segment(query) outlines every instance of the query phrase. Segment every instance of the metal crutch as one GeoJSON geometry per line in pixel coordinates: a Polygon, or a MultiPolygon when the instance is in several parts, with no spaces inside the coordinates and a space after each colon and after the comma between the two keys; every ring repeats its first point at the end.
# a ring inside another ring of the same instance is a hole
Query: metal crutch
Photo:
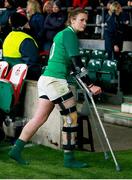
{"type": "Polygon", "coordinates": [[[96,123],[95,120],[92,110],[91,110],[89,102],[87,92],[86,94],[86,90],[85,92],[82,86],[81,86],[79,82],[77,82],[79,86],[82,90],[84,95],[84,97],[86,101],[88,106],[87,106],[90,113],[91,118],[96,132],[101,146],[104,153],[104,157],[106,161],[109,157],[109,156],[106,150],[105,151],[105,147],[101,138],[101,134],[100,136],[99,131],[96,123]]]}
{"type": "Polygon", "coordinates": [[[120,168],[118,163],[115,157],[114,153],[112,149],[109,141],[105,130],[100,117],[98,112],[93,98],[91,93],[85,84],[84,84],[79,75],[76,75],[76,80],[80,85],[81,83],[81,85],[88,95],[90,99],[94,109],[96,115],[102,130],[104,136],[110,151],[114,162],[115,164],[116,170],[119,171],[120,171],[120,168]]]}

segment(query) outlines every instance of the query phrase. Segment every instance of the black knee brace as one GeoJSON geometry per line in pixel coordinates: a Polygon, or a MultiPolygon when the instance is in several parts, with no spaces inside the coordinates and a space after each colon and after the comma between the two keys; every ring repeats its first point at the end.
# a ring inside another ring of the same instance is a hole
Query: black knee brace
{"type": "Polygon", "coordinates": [[[54,104],[59,104],[59,105],[61,109],[61,111],[60,112],[63,117],[63,125],[62,134],[63,148],[66,150],[71,150],[75,148],[76,141],[77,127],[77,116],[76,107],[74,106],[70,107],[66,109],[63,103],[69,99],[73,97],[73,96],[72,92],[71,92],[67,94],[62,97],[59,98],[52,102],[56,103],[54,104]]]}

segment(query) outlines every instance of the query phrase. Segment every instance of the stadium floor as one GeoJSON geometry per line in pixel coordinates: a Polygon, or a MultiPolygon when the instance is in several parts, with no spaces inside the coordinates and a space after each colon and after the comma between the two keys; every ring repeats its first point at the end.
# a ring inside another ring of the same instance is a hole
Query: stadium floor
{"type": "MultiPolygon", "coordinates": [[[[112,149],[117,151],[124,150],[131,150],[132,148],[132,128],[128,127],[121,126],[117,125],[104,122],[103,123],[104,127],[109,141],[112,147],[112,149]]],[[[102,148],[99,141],[97,134],[94,127],[93,129],[92,127],[93,131],[94,147],[96,152],[98,152],[102,151],[102,148]]],[[[102,138],[102,142],[103,142],[105,148],[109,150],[107,146],[106,140],[105,142],[103,138],[102,138]]],[[[88,150],[90,150],[90,145],[86,144],[88,145],[84,145],[84,149],[85,148],[88,150]]],[[[103,136],[100,134],[101,137],[103,136]]]]}

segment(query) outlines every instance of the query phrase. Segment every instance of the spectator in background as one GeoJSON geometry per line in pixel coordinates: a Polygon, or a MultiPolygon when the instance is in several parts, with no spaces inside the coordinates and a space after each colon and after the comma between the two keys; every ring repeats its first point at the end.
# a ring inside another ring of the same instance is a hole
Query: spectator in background
{"type": "Polygon", "coordinates": [[[44,42],[45,42],[43,49],[45,50],[49,50],[52,44],[54,36],[61,30],[64,29],[66,20],[67,20],[67,12],[61,10],[61,1],[57,0],[53,2],[53,13],[50,14],[46,17],[44,25],[44,30],[45,38],[44,42]]]}
{"type": "Polygon", "coordinates": [[[49,0],[45,2],[43,6],[43,13],[45,19],[49,13],[50,15],[53,11],[53,2],[50,0],[49,0]]]}
{"type": "Polygon", "coordinates": [[[129,22],[125,17],[122,11],[122,8],[120,4],[116,1],[110,5],[110,9],[109,9],[108,13],[105,18],[105,22],[106,26],[105,27],[104,32],[105,48],[108,54],[108,58],[111,59],[118,59],[119,57],[120,51],[121,53],[123,46],[124,34],[125,24],[126,26],[129,22]]]}
{"type": "Polygon", "coordinates": [[[11,30],[11,29],[8,22],[9,21],[9,17],[15,12],[16,12],[16,10],[15,1],[13,0],[4,0],[4,8],[6,8],[6,10],[2,11],[2,13],[0,15],[0,37],[2,41],[3,41],[8,34],[11,30]]]}
{"type": "Polygon", "coordinates": [[[39,77],[41,72],[41,68],[39,64],[39,59],[38,46],[36,42],[31,36],[24,32],[25,28],[29,28],[28,21],[28,19],[24,16],[18,13],[15,13],[11,15],[10,19],[10,23],[12,27],[12,30],[5,39],[3,43],[3,60],[7,61],[11,67],[16,64],[20,63],[24,63],[28,65],[28,69],[27,78],[29,79],[33,79],[37,80],[39,77]]]}
{"type": "Polygon", "coordinates": [[[106,2],[105,0],[105,2],[106,4],[104,4],[106,8],[104,10],[104,22],[106,18],[110,9],[111,4],[116,0],[108,0],[107,3],[106,2]]]}
{"type": "Polygon", "coordinates": [[[41,5],[38,0],[28,0],[27,2],[27,6],[26,8],[27,16],[29,21],[30,31],[31,29],[31,34],[37,42],[40,50],[42,49],[43,43],[43,33],[44,21],[44,17],[42,12],[42,8],[41,5]]]}

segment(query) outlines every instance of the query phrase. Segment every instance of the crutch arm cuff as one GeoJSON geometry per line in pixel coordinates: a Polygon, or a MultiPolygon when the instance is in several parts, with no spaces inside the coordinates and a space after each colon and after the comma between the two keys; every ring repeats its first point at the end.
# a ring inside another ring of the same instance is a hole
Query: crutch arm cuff
{"type": "Polygon", "coordinates": [[[79,56],[73,56],[71,57],[72,65],[72,70],[75,75],[79,75],[79,76],[83,82],[87,84],[88,87],[91,83],[92,85],[92,83],[88,75],[88,73],[84,66],[84,65],[81,60],[81,57],[79,56]]]}

